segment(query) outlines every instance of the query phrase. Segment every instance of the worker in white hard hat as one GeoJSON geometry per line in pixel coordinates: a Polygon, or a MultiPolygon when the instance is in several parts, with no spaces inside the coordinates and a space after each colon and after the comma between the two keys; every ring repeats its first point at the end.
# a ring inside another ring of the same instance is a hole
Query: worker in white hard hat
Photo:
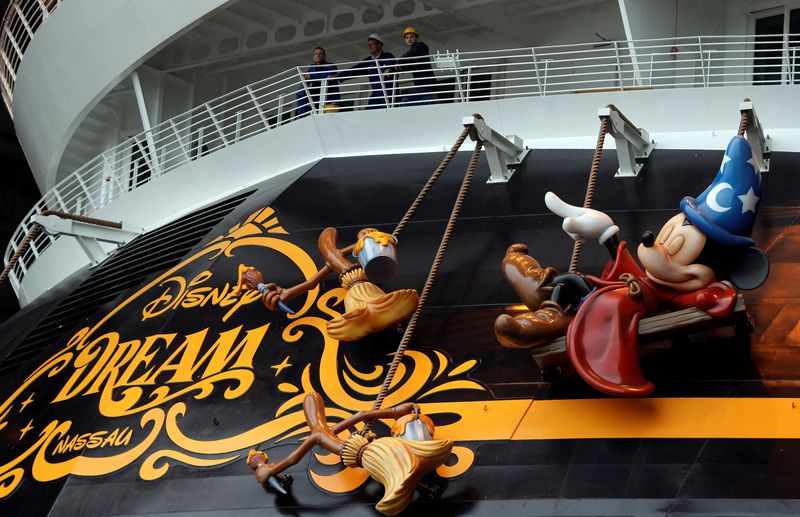
{"type": "Polygon", "coordinates": [[[420,33],[413,27],[409,26],[405,28],[402,34],[406,44],[409,48],[400,58],[396,70],[411,72],[414,82],[414,87],[404,91],[401,95],[401,101],[405,104],[428,104],[433,98],[433,94],[436,84],[436,80],[431,65],[428,46],[420,40],[420,33]]]}
{"type": "Polygon", "coordinates": [[[349,69],[338,73],[338,79],[345,80],[359,76],[368,76],[372,89],[368,104],[364,109],[375,109],[390,106],[393,98],[395,81],[394,74],[384,75],[388,70],[393,70],[396,65],[396,59],[394,55],[383,50],[384,40],[376,33],[371,33],[367,39],[367,46],[369,55],[349,69]]]}

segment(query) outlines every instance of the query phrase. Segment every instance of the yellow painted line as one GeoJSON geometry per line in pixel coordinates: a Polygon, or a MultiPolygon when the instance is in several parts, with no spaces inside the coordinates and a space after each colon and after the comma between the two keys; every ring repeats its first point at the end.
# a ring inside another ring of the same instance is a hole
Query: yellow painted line
{"type": "Polygon", "coordinates": [[[513,400],[433,403],[420,405],[423,414],[433,415],[443,413],[450,413],[454,417],[462,417],[451,424],[436,427],[435,438],[440,439],[450,438],[455,441],[486,440],[509,440],[531,406],[533,399],[515,399],[513,400]]]}
{"type": "Polygon", "coordinates": [[[457,441],[482,440],[536,440],[592,438],[744,438],[759,439],[800,438],[800,400],[788,398],[646,398],[633,399],[533,400],[529,399],[421,404],[423,412],[428,414],[449,413],[462,416],[457,422],[437,427],[436,438],[451,438],[457,441]]]}

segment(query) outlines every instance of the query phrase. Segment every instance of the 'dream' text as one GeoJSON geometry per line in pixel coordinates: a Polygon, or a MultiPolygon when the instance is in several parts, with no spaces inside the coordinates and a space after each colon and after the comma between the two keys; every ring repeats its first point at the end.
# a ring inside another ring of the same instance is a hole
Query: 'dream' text
{"type": "MultiPolygon", "coordinates": [[[[72,360],[73,373],[52,402],[60,402],[82,395],[101,394],[100,411],[107,416],[121,416],[138,412],[167,401],[180,394],[200,390],[203,396],[208,395],[216,382],[224,380],[235,381],[238,385],[234,393],[244,392],[253,382],[253,358],[269,328],[268,324],[247,331],[240,337],[243,326],[221,332],[210,346],[205,345],[209,328],[179,338],[175,333],[152,335],[140,340],[122,341],[118,332],[109,332],[95,339],[81,350],[72,360]],[[172,385],[183,385],[174,389],[172,385]]],[[[228,387],[227,398],[232,390],[228,387]]]]}

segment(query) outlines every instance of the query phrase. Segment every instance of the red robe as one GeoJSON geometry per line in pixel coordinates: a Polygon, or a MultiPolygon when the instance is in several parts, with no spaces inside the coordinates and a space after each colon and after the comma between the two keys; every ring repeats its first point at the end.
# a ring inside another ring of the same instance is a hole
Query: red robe
{"type": "Polygon", "coordinates": [[[720,282],[713,282],[701,290],[685,293],[657,284],[648,278],[632,257],[624,240],[619,246],[616,259],[607,263],[601,278],[588,277],[597,287],[581,304],[567,331],[566,348],[569,356],[578,373],[593,387],[605,393],[618,396],[642,396],[651,393],[655,386],[645,379],[640,367],[638,352],[638,323],[641,318],[651,316],[669,308],[680,309],[695,307],[715,317],[723,318],[729,316],[735,307],[736,293],[732,287],[720,282]],[[636,299],[629,295],[628,283],[619,277],[626,273],[632,276],[641,289],[641,296],[636,299]]]}

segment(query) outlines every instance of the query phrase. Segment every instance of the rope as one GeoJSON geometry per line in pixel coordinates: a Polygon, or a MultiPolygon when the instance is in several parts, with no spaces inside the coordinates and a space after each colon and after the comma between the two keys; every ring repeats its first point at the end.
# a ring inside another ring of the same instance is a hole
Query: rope
{"type": "Polygon", "coordinates": [[[9,262],[0,274],[0,286],[4,283],[10,272],[17,263],[22,255],[26,252],[31,242],[40,232],[42,228],[38,223],[34,223],[28,233],[22,241],[9,262]]]}
{"type": "Polygon", "coordinates": [[[747,113],[743,111],[741,114],[741,118],[739,127],[738,132],[738,136],[742,137],[745,135],[746,129],[749,123],[748,117],[747,113]]]}
{"type": "MultiPolygon", "coordinates": [[[[28,233],[23,239],[15,252],[0,274],[0,286],[4,283],[11,271],[16,265],[21,257],[28,249],[32,241],[41,231],[43,226],[38,223],[33,222],[28,233]]],[[[54,210],[43,210],[40,215],[47,216],[53,215],[63,219],[67,219],[106,227],[121,229],[122,223],[93,218],[54,210]]]]}
{"type": "Polygon", "coordinates": [[[61,218],[101,226],[119,229],[122,229],[122,223],[93,218],[76,214],[72,214],[65,212],[53,210],[46,210],[41,213],[41,215],[46,216],[53,215],[61,218]]]}
{"type": "MultiPolygon", "coordinates": [[[[608,131],[609,121],[609,117],[601,117],[601,123],[591,169],[584,202],[583,208],[591,208],[594,195],[596,189],[597,177],[600,165],[605,137],[608,131]]],[[[582,241],[575,241],[569,267],[569,271],[576,272],[582,246],[582,241]]]]}
{"type": "Polygon", "coordinates": [[[423,187],[414,201],[410,206],[406,213],[393,232],[392,234],[396,239],[408,223],[418,207],[425,198],[439,177],[448,165],[466,138],[469,134],[471,127],[467,126],[464,129],[440,164],[423,187]]]}
{"type": "MultiPolygon", "coordinates": [[[[380,408],[392,382],[395,373],[405,353],[439,270],[456,222],[458,218],[473,177],[482,148],[482,141],[477,141],[451,213],[443,236],[420,296],[418,305],[409,322],[388,370],[378,395],[371,409],[376,410],[380,408]]],[[[359,434],[366,435],[370,430],[373,421],[367,420],[359,434]]],[[[459,139],[463,140],[464,132],[459,139]]]]}

